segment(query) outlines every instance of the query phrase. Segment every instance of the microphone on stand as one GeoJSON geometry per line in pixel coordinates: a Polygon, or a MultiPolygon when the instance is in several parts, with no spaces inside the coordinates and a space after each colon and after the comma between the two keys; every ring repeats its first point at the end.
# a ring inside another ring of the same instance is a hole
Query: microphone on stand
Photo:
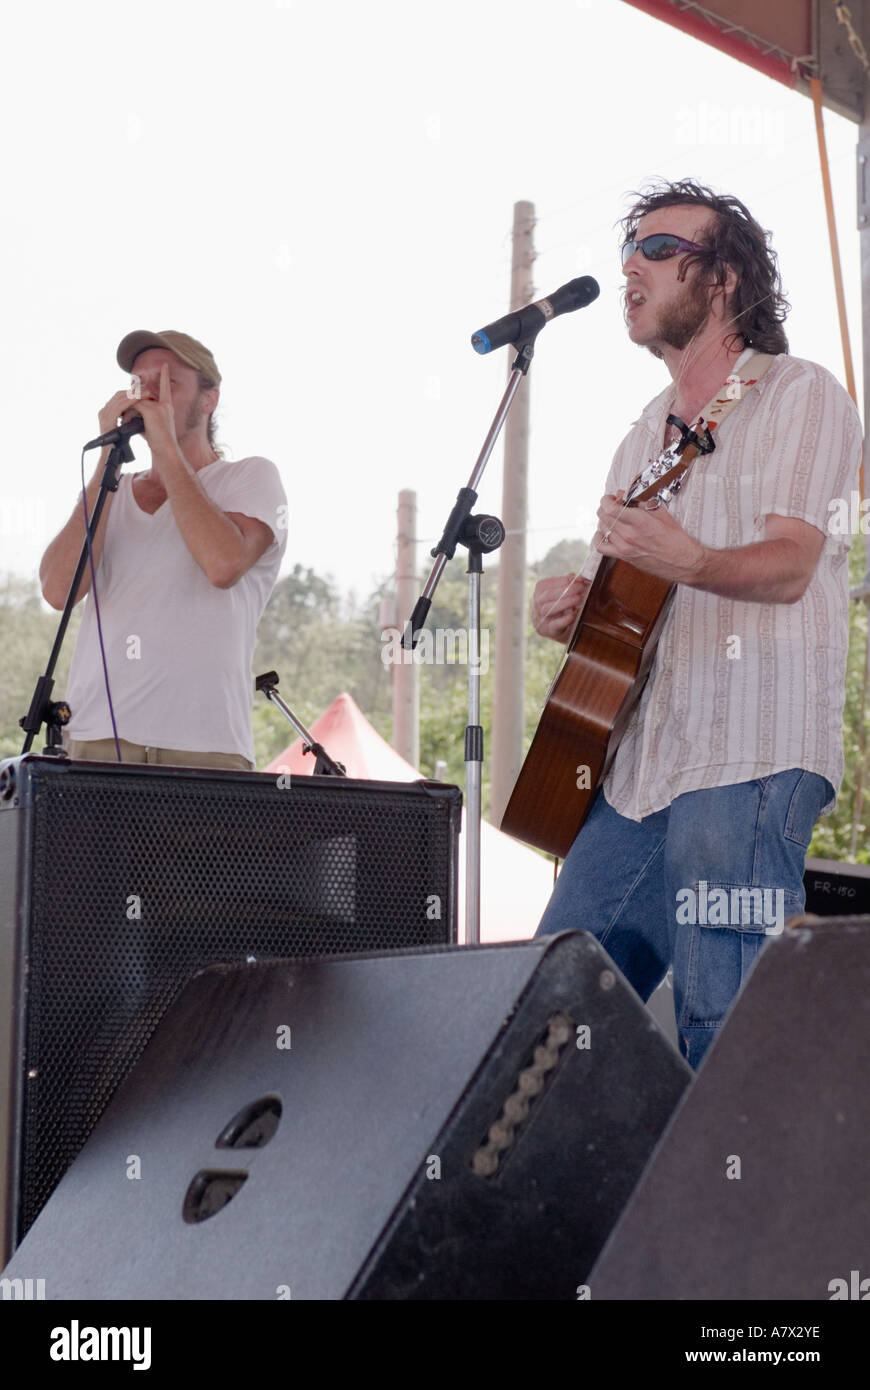
{"type": "Polygon", "coordinates": [[[471,342],[476,352],[483,355],[504,345],[514,345],[535,334],[553,318],[586,306],[599,296],[600,288],[596,280],[588,275],[569,281],[548,297],[507,315],[472,334],[471,342]]]}
{"type": "Polygon", "coordinates": [[[144,432],[145,424],[143,417],[137,414],[113,429],[92,440],[85,445],[83,452],[99,447],[118,444],[124,442],[132,436],[144,432]]]}

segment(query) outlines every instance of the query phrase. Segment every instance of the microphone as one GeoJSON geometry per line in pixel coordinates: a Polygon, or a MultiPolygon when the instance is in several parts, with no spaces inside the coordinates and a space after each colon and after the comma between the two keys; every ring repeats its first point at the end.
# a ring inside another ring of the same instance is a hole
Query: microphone
{"type": "Polygon", "coordinates": [[[551,319],[562,314],[584,307],[598,297],[600,289],[596,280],[589,276],[583,276],[568,282],[548,297],[507,315],[488,325],[472,335],[471,343],[477,353],[482,355],[505,345],[514,345],[535,334],[551,319]]]}
{"type": "Polygon", "coordinates": [[[92,440],[85,445],[83,452],[94,448],[122,443],[134,435],[143,432],[145,428],[145,423],[143,417],[137,414],[110,431],[92,440]]]}

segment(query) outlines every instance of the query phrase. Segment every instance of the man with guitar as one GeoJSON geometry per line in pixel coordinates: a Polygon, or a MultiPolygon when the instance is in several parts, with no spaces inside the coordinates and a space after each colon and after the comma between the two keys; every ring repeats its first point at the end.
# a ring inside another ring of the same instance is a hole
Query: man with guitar
{"type": "Polygon", "coordinates": [[[610,558],[676,587],[641,696],[604,768],[603,781],[563,866],[538,934],[579,927],[595,934],[643,999],[648,999],[672,963],[678,1035],[683,1055],[697,1068],[767,937],[804,908],[803,865],[816,819],[833,807],[843,770],[842,718],[848,634],[848,537],[831,534],[832,504],[856,488],[861,449],[861,421],[845,391],[822,366],[789,356],[782,323],[788,308],[767,236],[741,203],[689,180],[648,189],[625,218],[622,254],[628,337],[664,361],[673,381],[644,411],[616,453],[598,513],[599,524],[582,574],[542,580],[535,588],[531,616],[537,632],[564,643],[583,629],[598,567],[610,558]],[[667,448],[691,437],[700,442],[720,411],[712,451],[698,453],[680,488],[633,503],[632,481],[667,448]]]}

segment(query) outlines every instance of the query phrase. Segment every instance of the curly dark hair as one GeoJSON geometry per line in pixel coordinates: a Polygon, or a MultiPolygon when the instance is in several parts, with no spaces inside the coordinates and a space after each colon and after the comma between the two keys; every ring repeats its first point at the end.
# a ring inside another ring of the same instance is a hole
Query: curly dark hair
{"type": "Polygon", "coordinates": [[[706,231],[697,238],[707,249],[700,253],[690,252],[681,258],[679,278],[684,279],[690,264],[695,264],[710,273],[710,285],[724,285],[729,265],[737,273],[737,285],[728,303],[735,329],[732,339],[740,335],[746,345],[768,354],[788,353],[788,344],[783,323],[791,307],[783,293],[776,255],[770,244],[771,234],[760,227],[742,202],[730,195],[721,195],[691,178],[674,182],[659,180],[632,196],[637,200],[620,223],[626,241],[634,239],[641,218],[661,208],[688,204],[710,208],[717,216],[706,231]]]}

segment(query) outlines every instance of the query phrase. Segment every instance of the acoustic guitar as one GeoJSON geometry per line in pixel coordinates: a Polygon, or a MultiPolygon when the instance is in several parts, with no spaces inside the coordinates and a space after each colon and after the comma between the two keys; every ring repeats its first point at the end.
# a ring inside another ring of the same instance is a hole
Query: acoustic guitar
{"type": "MultiPolygon", "coordinates": [[[[643,572],[625,560],[603,557],[589,588],[561,665],[549,690],[541,719],[499,828],[521,840],[564,859],[612,763],[621,738],[641,696],[677,585],[643,572]]],[[[658,505],[667,505],[682,484],[695,456],[714,449],[710,421],[700,437],[672,415],[667,420],[681,428],[681,438],[637,476],[627,493],[624,506],[637,506],[657,499],[658,505]]]]}

